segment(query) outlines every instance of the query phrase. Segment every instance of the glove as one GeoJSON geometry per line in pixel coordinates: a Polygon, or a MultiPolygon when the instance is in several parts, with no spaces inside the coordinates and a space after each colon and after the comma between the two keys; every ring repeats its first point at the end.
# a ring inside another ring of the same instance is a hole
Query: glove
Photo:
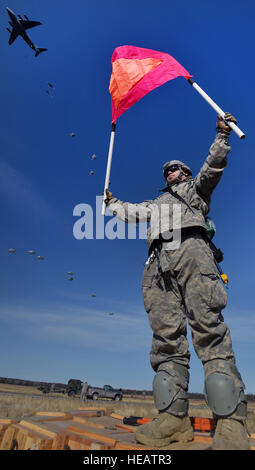
{"type": "Polygon", "coordinates": [[[225,135],[229,136],[232,129],[229,127],[225,121],[227,121],[234,122],[236,125],[237,121],[230,113],[225,113],[224,117],[224,121],[220,115],[218,115],[218,118],[216,130],[220,133],[225,135]]]}
{"type": "MultiPolygon", "coordinates": [[[[113,196],[112,192],[108,191],[108,189],[106,189],[105,191],[106,193],[106,197],[107,195],[106,199],[104,199],[105,204],[108,205],[110,200],[113,199],[114,196],[113,196]]],[[[104,193],[103,194],[104,196],[104,193]]]]}

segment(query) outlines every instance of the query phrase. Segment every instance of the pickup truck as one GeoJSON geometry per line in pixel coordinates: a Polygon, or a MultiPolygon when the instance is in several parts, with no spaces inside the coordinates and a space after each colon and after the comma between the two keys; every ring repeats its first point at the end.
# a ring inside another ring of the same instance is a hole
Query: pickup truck
{"type": "Polygon", "coordinates": [[[118,401],[122,400],[123,396],[123,394],[122,389],[115,389],[109,385],[104,385],[104,387],[102,388],[89,386],[86,393],[86,397],[88,398],[92,398],[93,400],[97,400],[101,398],[109,398],[113,400],[118,401]]]}

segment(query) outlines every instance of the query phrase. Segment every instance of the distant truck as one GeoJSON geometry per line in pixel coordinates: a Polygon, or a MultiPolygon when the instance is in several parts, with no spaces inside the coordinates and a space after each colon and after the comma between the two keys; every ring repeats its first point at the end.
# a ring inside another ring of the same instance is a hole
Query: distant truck
{"type": "Polygon", "coordinates": [[[86,395],[87,398],[92,398],[93,400],[97,400],[101,398],[109,398],[113,400],[118,401],[122,400],[123,396],[123,394],[122,389],[115,389],[111,386],[110,385],[106,385],[105,384],[103,388],[97,387],[93,387],[89,385],[86,395]]]}
{"type": "Polygon", "coordinates": [[[46,383],[42,384],[37,388],[45,394],[50,393],[61,393],[66,394],[70,397],[75,397],[76,395],[80,395],[82,386],[82,382],[80,380],[74,379],[70,379],[67,385],[58,384],[54,384],[46,383]]]}

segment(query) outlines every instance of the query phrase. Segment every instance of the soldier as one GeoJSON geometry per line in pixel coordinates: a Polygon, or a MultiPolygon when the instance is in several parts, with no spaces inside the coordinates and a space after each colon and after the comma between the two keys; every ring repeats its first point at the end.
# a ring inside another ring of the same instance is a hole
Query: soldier
{"type": "Polygon", "coordinates": [[[204,391],[206,400],[217,423],[212,445],[214,450],[229,449],[245,450],[250,448],[246,430],[247,402],[244,393],[245,387],[236,365],[229,329],[225,322],[221,312],[227,304],[227,294],[221,282],[215,266],[213,254],[207,236],[205,218],[209,211],[212,192],[220,180],[227,163],[227,155],[230,151],[229,138],[231,128],[227,125],[227,121],[237,122],[231,114],[226,113],[223,120],[218,115],[217,134],[205,162],[196,177],[192,179],[192,171],[187,165],[178,160],[169,161],[162,167],[166,185],[161,195],[153,201],[145,201],[139,204],[125,203],[113,197],[112,193],[107,191],[106,203],[112,213],[124,221],[133,223],[150,221],[148,232],[149,257],[145,267],[142,284],[144,304],[153,333],[153,337],[150,356],[151,365],[156,374],[153,381],[153,395],[158,414],[152,421],[138,428],[136,434],[137,441],[148,446],[163,447],[168,445],[173,441],[189,441],[193,439],[193,431],[188,415],[189,353],[187,337],[187,319],[191,330],[194,348],[204,367],[205,382],[204,391]],[[173,204],[179,204],[181,208],[181,239],[178,248],[174,249],[170,242],[174,240],[173,219],[173,204]],[[158,233],[152,225],[152,213],[156,206],[158,210],[158,233]],[[167,221],[171,230],[163,231],[167,221]],[[169,210],[163,212],[163,205],[168,205],[169,210]]]}
{"type": "Polygon", "coordinates": [[[86,399],[86,395],[88,387],[88,383],[86,382],[82,382],[82,387],[80,397],[80,401],[84,401],[86,399]]]}

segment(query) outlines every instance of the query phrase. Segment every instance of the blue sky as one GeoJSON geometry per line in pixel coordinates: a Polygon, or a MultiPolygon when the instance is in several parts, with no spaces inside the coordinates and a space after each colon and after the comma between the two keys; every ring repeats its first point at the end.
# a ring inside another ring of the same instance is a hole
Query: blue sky
{"type": "MultiPolygon", "coordinates": [[[[1,376],[53,382],[67,382],[69,378],[79,378],[95,385],[109,384],[126,388],[151,389],[154,373],[148,361],[152,335],[142,300],[141,281],[147,249],[146,240],[75,239],[73,235],[74,207],[78,204],[90,204],[95,212],[96,198],[103,190],[111,126],[111,101],[108,89],[111,72],[111,56],[116,46],[128,44],[170,53],[193,75],[193,79],[225,110],[237,117],[239,126],[248,136],[242,141],[232,132],[229,164],[213,196],[210,215],[216,223],[217,231],[214,241],[223,250],[225,257],[222,267],[230,278],[229,300],[223,316],[230,328],[238,367],[246,384],[246,393],[255,393],[255,383],[253,362],[255,333],[254,300],[254,222],[253,218],[254,128],[254,64],[253,58],[255,5],[251,0],[235,1],[133,1],[125,2],[76,0],[71,3],[65,0],[45,1],[32,0],[0,2],[0,92],[2,116],[0,130],[1,149],[0,166],[1,227],[0,236],[1,273],[0,332],[1,376]],[[19,38],[9,47],[8,41],[6,5],[15,12],[40,21],[44,24],[27,32],[37,46],[49,48],[36,59],[32,50],[19,38]],[[74,271],[74,282],[68,282],[67,271],[74,271]],[[35,257],[26,254],[31,248],[36,251],[35,257]],[[7,250],[12,247],[17,251],[12,256],[7,250]],[[42,262],[37,259],[37,254],[46,257],[42,262]],[[55,86],[49,89],[48,81],[55,86]]],[[[181,76],[151,92],[120,117],[117,124],[111,175],[111,190],[120,200],[137,202],[157,197],[159,188],[163,187],[162,164],[173,157],[184,160],[197,174],[215,137],[216,113],[181,76]]],[[[191,346],[190,392],[201,392],[203,388],[203,369],[191,346]]]]}

